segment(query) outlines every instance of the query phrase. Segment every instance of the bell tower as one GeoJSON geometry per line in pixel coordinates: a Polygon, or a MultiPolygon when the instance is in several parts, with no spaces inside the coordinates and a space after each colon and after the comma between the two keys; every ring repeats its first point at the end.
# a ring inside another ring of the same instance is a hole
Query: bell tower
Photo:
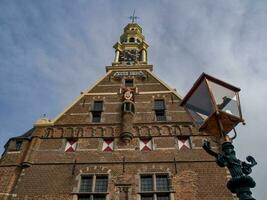
{"type": "Polygon", "coordinates": [[[106,66],[106,73],[93,85],[86,90],[80,93],[79,97],[54,119],[49,119],[45,116],[36,122],[31,129],[24,134],[10,138],[5,145],[5,150],[0,160],[0,200],[21,199],[38,199],[52,200],[56,199],[73,200],[166,200],[197,200],[201,199],[210,200],[236,200],[225,186],[228,173],[226,169],[217,167],[212,157],[202,150],[203,140],[210,140],[212,148],[218,148],[206,133],[200,133],[194,126],[189,115],[180,105],[181,97],[174,88],[170,87],[153,73],[153,65],[148,64],[147,55],[148,45],[142,32],[142,28],[135,22],[136,17],[133,13],[131,22],[126,25],[118,42],[113,46],[115,50],[115,58],[110,66],[106,66]]]}
{"type": "Polygon", "coordinates": [[[142,32],[142,28],[136,23],[133,21],[126,26],[125,26],[123,34],[120,36],[120,40],[112,47],[115,49],[115,56],[114,61],[111,66],[122,65],[128,65],[143,64],[147,64],[147,48],[150,46],[145,42],[145,38],[142,32]]]}

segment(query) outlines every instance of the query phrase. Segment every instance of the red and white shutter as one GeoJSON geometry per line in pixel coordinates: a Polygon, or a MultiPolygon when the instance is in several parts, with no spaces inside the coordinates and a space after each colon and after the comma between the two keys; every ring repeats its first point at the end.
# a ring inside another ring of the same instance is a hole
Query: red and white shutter
{"type": "Polygon", "coordinates": [[[187,149],[191,149],[191,147],[189,137],[185,137],[181,138],[178,138],[178,144],[179,150],[187,149]]]}
{"type": "Polygon", "coordinates": [[[75,151],[77,147],[77,140],[67,140],[65,148],[65,152],[75,152],[75,151]]]}
{"type": "Polygon", "coordinates": [[[114,147],[114,144],[113,139],[104,139],[103,144],[102,151],[113,151],[114,147]]]}
{"type": "Polygon", "coordinates": [[[143,151],[151,151],[152,149],[152,139],[140,139],[140,150],[143,151]]]}

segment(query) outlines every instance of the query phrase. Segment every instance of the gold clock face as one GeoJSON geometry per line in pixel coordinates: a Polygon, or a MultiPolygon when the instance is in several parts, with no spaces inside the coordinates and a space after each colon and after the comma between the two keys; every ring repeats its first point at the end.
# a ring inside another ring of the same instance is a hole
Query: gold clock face
{"type": "Polygon", "coordinates": [[[119,61],[133,62],[133,63],[140,60],[140,54],[141,56],[140,52],[139,52],[136,50],[126,50],[122,52],[121,51],[119,61]]]}

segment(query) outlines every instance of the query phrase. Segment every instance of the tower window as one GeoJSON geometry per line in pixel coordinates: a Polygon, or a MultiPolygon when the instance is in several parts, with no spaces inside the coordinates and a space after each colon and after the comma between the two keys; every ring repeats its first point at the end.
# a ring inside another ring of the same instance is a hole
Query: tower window
{"type": "Polygon", "coordinates": [[[133,79],[125,79],[125,86],[128,87],[133,87],[134,84],[133,79]]]}
{"type": "Polygon", "coordinates": [[[164,100],[155,100],[154,104],[154,108],[157,121],[166,121],[165,109],[165,105],[164,100]]]}
{"type": "Polygon", "coordinates": [[[133,42],[135,42],[135,38],[129,38],[129,42],[135,43],[133,42]]]}
{"type": "Polygon", "coordinates": [[[133,104],[129,102],[126,102],[122,104],[122,111],[125,112],[130,112],[134,113],[135,111],[134,105],[133,104]]]}
{"type": "Polygon", "coordinates": [[[106,175],[91,175],[87,176],[83,176],[81,177],[80,186],[80,191],[79,189],[80,194],[78,194],[78,200],[88,200],[92,199],[99,200],[105,200],[108,188],[108,176],[106,175]]]}
{"type": "Polygon", "coordinates": [[[141,179],[140,181],[141,185],[140,190],[141,196],[141,200],[169,200],[170,198],[170,190],[168,176],[166,175],[156,174],[153,174],[149,175],[141,175],[141,179]]]}
{"type": "Polygon", "coordinates": [[[131,104],[129,103],[125,103],[125,111],[130,112],[131,110],[131,104]]]}
{"type": "Polygon", "coordinates": [[[101,122],[101,116],[103,109],[103,101],[95,101],[93,105],[92,114],[92,122],[97,122],[95,123],[100,122],[101,122]]]}

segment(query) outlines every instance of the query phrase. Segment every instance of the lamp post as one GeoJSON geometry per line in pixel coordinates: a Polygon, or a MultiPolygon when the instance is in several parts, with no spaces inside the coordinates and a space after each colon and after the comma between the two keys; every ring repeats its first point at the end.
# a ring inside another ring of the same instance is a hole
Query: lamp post
{"type": "Polygon", "coordinates": [[[240,200],[255,200],[252,196],[250,189],[256,186],[255,182],[249,175],[252,171],[252,167],[257,164],[254,158],[251,155],[246,158],[249,163],[240,160],[236,157],[234,147],[231,141],[236,137],[235,126],[241,122],[244,122],[242,115],[239,96],[240,89],[227,83],[217,79],[207,74],[203,73],[195,83],[191,89],[179,105],[183,106],[190,115],[195,125],[201,132],[205,132],[215,138],[215,140],[219,142],[221,146],[221,151],[217,152],[213,151],[208,141],[206,140],[203,145],[204,150],[211,155],[215,157],[217,164],[221,167],[227,167],[231,175],[231,179],[228,181],[227,186],[230,191],[238,196],[240,200]],[[235,136],[231,138],[228,133],[232,130],[234,130],[235,136]]]}

